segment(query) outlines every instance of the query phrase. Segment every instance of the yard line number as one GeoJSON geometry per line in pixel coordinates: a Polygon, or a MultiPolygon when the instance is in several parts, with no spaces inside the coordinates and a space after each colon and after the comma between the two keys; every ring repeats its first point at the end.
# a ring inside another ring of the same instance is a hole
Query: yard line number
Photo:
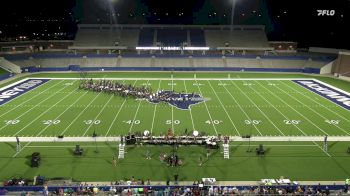
{"type": "Polygon", "coordinates": [[[301,123],[301,120],[284,120],[283,122],[287,125],[297,125],[301,123]]]}
{"type": "Polygon", "coordinates": [[[204,122],[207,124],[212,124],[217,125],[222,123],[224,121],[220,120],[214,120],[210,121],[212,120],[208,120],[204,122]]]}
{"type": "Polygon", "coordinates": [[[170,120],[166,120],[165,123],[168,125],[172,124],[176,124],[177,125],[181,123],[181,121],[179,120],[172,120],[174,121],[170,120]]]}
{"type": "Polygon", "coordinates": [[[14,125],[20,122],[20,120],[6,120],[4,121],[6,125],[14,125]]]}
{"type": "Polygon", "coordinates": [[[333,125],[338,125],[340,122],[340,120],[325,120],[326,123],[333,125]]]}
{"type": "Polygon", "coordinates": [[[251,125],[257,125],[263,122],[260,120],[245,120],[245,122],[244,120],[245,124],[249,125],[253,124],[251,125]]]}
{"type": "Polygon", "coordinates": [[[58,120],[43,120],[43,122],[42,120],[43,124],[48,125],[56,125],[60,123],[62,121],[58,120]]]}
{"type": "Polygon", "coordinates": [[[101,121],[99,120],[84,120],[83,122],[87,125],[95,124],[96,125],[101,123],[101,121]]]}
{"type": "Polygon", "coordinates": [[[137,125],[141,123],[141,121],[139,120],[129,120],[125,121],[122,121],[125,123],[131,125],[132,124],[136,124],[137,125]]]}

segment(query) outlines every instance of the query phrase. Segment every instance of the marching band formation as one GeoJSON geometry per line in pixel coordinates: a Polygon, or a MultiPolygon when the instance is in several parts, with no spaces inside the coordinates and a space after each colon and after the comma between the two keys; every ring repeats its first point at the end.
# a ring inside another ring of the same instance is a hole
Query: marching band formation
{"type": "Polygon", "coordinates": [[[124,97],[132,97],[138,99],[146,99],[150,101],[155,103],[162,102],[181,102],[198,99],[193,92],[192,94],[179,93],[172,91],[165,90],[161,90],[153,94],[151,87],[142,86],[138,87],[130,84],[123,84],[118,81],[106,80],[100,80],[94,81],[92,78],[87,80],[82,80],[81,85],[80,83],[79,89],[83,89],[98,92],[105,92],[124,97]]]}

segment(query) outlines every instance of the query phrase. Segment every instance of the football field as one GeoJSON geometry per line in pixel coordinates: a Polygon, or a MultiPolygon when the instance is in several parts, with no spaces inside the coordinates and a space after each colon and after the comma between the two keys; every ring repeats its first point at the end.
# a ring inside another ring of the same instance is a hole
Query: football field
{"type": "Polygon", "coordinates": [[[237,180],[259,180],[263,178],[276,178],[283,176],[296,180],[332,180],[341,181],[350,175],[348,154],[350,127],[350,112],[346,105],[350,89],[347,82],[334,79],[308,75],[235,73],[227,78],[227,73],[187,74],[152,73],[141,74],[121,73],[88,73],[95,81],[111,80],[126,84],[150,87],[155,93],[161,90],[167,90],[185,94],[195,94],[201,97],[201,101],[189,103],[188,109],[169,102],[153,103],[146,99],[123,98],[106,92],[97,92],[79,89],[81,81],[78,73],[41,73],[18,79],[0,86],[0,179],[4,180],[14,177],[22,177],[31,178],[35,175],[44,175],[49,178],[62,177],[85,181],[113,181],[133,177],[163,181],[172,178],[174,174],[179,174],[181,180],[198,180],[202,177],[214,177],[218,180],[230,181],[237,180]],[[168,166],[158,159],[161,154],[172,154],[171,146],[127,146],[125,159],[118,159],[117,167],[112,167],[112,158],[118,154],[117,140],[120,135],[133,134],[141,134],[148,129],[155,136],[167,134],[169,128],[177,135],[192,134],[193,129],[206,136],[231,135],[230,150],[230,159],[224,159],[222,149],[213,150],[209,158],[205,160],[202,167],[197,166],[199,157],[207,157],[205,148],[197,146],[180,146],[178,152],[179,158],[185,163],[180,167],[174,168],[168,166]],[[40,168],[31,168],[29,158],[33,152],[40,152],[42,160],[40,168]],[[255,149],[262,143],[266,151],[265,156],[255,156],[255,149]],[[85,150],[82,156],[74,156],[73,151],[77,143],[85,150]],[[328,151],[323,150],[323,137],[329,135],[328,151]],[[15,135],[20,137],[22,148],[16,152],[15,135]],[[151,159],[145,162],[146,150],[151,152],[151,159]],[[94,131],[97,135],[97,143],[91,137],[94,131]],[[241,137],[251,135],[251,141],[241,137]],[[58,139],[62,134],[65,139],[58,139]],[[321,92],[329,94],[323,96],[321,92]]]}
{"type": "Polygon", "coordinates": [[[146,100],[138,100],[130,98],[124,98],[101,92],[94,92],[77,89],[81,81],[77,78],[70,78],[64,79],[50,78],[47,82],[23,94],[0,106],[0,137],[54,137],[61,135],[68,137],[84,137],[91,136],[94,131],[100,136],[118,136],[130,133],[143,133],[144,130],[148,130],[154,135],[166,134],[170,127],[176,135],[184,135],[186,128],[190,134],[193,130],[197,130],[203,135],[218,135],[241,136],[247,135],[258,136],[350,136],[350,114],[348,110],[296,83],[294,79],[276,78],[262,78],[248,79],[238,78],[232,79],[198,78],[158,78],[136,79],[124,78],[114,79],[126,84],[151,87],[154,93],[160,90],[173,90],[177,92],[200,94],[205,101],[190,105],[189,109],[181,109],[168,103],[151,103],[146,100]]]}

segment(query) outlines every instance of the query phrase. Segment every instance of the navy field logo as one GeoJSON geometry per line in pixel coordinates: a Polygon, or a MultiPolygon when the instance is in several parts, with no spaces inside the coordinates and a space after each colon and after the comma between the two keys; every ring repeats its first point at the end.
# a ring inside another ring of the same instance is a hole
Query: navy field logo
{"type": "Polygon", "coordinates": [[[49,81],[50,80],[44,79],[29,79],[27,80],[19,83],[15,85],[13,85],[9,87],[5,87],[5,88],[0,90],[0,106],[23,94],[45,83],[49,81]]]}
{"type": "Polygon", "coordinates": [[[302,86],[307,89],[312,91],[329,100],[338,105],[348,110],[350,110],[350,94],[345,93],[328,86],[325,85],[312,80],[294,80],[292,81],[302,86]]]}
{"type": "Polygon", "coordinates": [[[189,94],[190,93],[179,93],[171,91],[167,91],[163,90],[165,91],[159,91],[155,94],[146,100],[150,101],[149,102],[157,104],[163,102],[175,107],[179,109],[186,110],[190,109],[190,106],[206,101],[201,95],[193,93],[189,94]],[[155,95],[157,98],[154,98],[155,95]],[[161,98],[160,100],[159,98],[160,96],[161,98]]]}

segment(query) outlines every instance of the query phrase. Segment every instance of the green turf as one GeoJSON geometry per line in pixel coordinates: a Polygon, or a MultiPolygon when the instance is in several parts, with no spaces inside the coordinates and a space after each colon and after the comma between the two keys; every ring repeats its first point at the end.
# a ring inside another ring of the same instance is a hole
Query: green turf
{"type": "Polygon", "coordinates": [[[8,73],[7,71],[0,67],[0,75],[2,75],[8,73]]]}
{"type": "Polygon", "coordinates": [[[126,156],[124,160],[118,160],[116,168],[112,164],[113,157],[117,150],[116,143],[97,142],[97,153],[95,153],[96,148],[94,143],[79,143],[86,153],[81,157],[76,157],[72,154],[76,143],[31,143],[15,156],[15,143],[1,143],[0,179],[7,179],[13,177],[24,177],[31,178],[36,175],[43,175],[48,178],[59,177],[69,177],[79,181],[113,181],[121,179],[130,179],[132,175],[138,178],[156,180],[172,180],[174,174],[178,173],[181,180],[191,181],[199,180],[203,177],[213,177],[221,181],[257,181],[263,178],[277,178],[283,176],[292,180],[307,181],[315,181],[328,180],[341,181],[350,176],[350,169],[348,165],[350,157],[346,152],[349,142],[330,142],[329,149],[330,157],[320,149],[321,143],[303,142],[263,142],[267,151],[265,156],[255,156],[255,149],[260,142],[251,142],[252,152],[247,154],[248,142],[231,142],[230,160],[224,160],[221,151],[212,150],[210,158],[206,160],[206,150],[202,147],[179,147],[178,154],[184,165],[178,168],[170,167],[160,161],[159,154],[164,153],[169,155],[172,151],[172,147],[164,146],[160,147],[148,146],[128,147],[126,156]],[[42,161],[40,168],[31,168],[29,160],[32,152],[41,152],[42,161]],[[151,160],[146,160],[145,155],[148,148],[152,155],[151,160]],[[200,155],[203,159],[203,165],[198,167],[200,155]]]}
{"type": "MultiPolygon", "coordinates": [[[[191,110],[180,110],[165,104],[153,104],[143,101],[122,98],[103,93],[91,92],[77,89],[80,80],[69,80],[70,77],[80,77],[79,73],[59,74],[38,73],[30,77],[67,78],[63,80],[53,80],[11,101],[0,107],[0,137],[26,136],[91,136],[94,131],[100,136],[117,136],[131,132],[142,132],[147,129],[155,135],[165,134],[170,127],[178,135],[183,135],[186,128],[190,131],[197,130],[207,135],[221,135],[288,136],[321,136],[325,135],[342,136],[350,134],[350,112],[306,89],[286,80],[224,80],[229,73],[173,73],[174,78],[172,81],[170,72],[150,73],[132,73],[128,72],[108,73],[89,73],[89,77],[99,78],[112,77],[125,78],[124,84],[149,85],[155,91],[159,89],[199,93],[209,100],[191,107],[191,110]],[[222,78],[222,80],[194,80],[194,74],[199,78],[222,78]],[[329,124],[327,120],[337,120],[339,124],[329,124]],[[166,80],[152,80],[152,78],[169,78],[166,80]],[[188,80],[182,80],[178,78],[193,78],[188,80]]],[[[144,156],[146,148],[136,147],[128,148],[125,160],[120,161],[115,169],[110,162],[116,150],[116,143],[102,143],[98,143],[100,153],[94,153],[94,143],[80,143],[86,150],[86,154],[79,158],[74,158],[71,151],[76,143],[30,143],[15,158],[15,148],[13,143],[0,143],[0,180],[15,176],[24,176],[30,178],[34,175],[40,174],[49,177],[72,177],[77,180],[88,181],[111,181],[132,176],[157,180],[166,180],[179,171],[181,180],[197,180],[201,177],[215,177],[219,180],[258,180],[262,178],[276,178],[283,176],[296,180],[342,180],[349,175],[349,157],[345,152],[350,142],[330,143],[330,157],[317,146],[311,142],[280,142],[266,143],[268,150],[266,157],[258,157],[253,153],[246,153],[247,143],[232,143],[230,160],[224,160],[221,152],[216,152],[210,160],[201,167],[197,167],[199,156],[205,156],[205,148],[195,147],[181,147],[179,153],[186,164],[178,170],[161,164],[157,157],[162,152],[170,153],[171,148],[165,146],[157,148],[152,147],[153,159],[146,162],[144,156]],[[42,167],[33,169],[28,166],[29,156],[34,151],[41,151],[43,158],[42,167]],[[39,145],[49,147],[34,147],[39,145]]],[[[231,73],[231,78],[315,78],[349,92],[350,86],[348,82],[320,76],[296,74],[273,74],[231,73]]]]}
{"type": "Polygon", "coordinates": [[[155,91],[159,89],[192,92],[200,93],[208,101],[191,106],[191,110],[181,110],[164,103],[152,104],[144,100],[125,99],[107,94],[87,91],[78,89],[79,80],[53,80],[27,93],[0,107],[0,136],[55,136],[59,135],[72,136],[88,136],[95,132],[105,136],[118,136],[122,134],[141,132],[148,129],[155,135],[164,134],[171,127],[176,134],[183,135],[185,128],[190,131],[197,130],[207,135],[225,135],[284,136],[292,135],[297,136],[350,135],[350,124],[349,111],[338,106],[310,91],[299,86],[288,80],[173,80],[140,80],[130,79],[123,82],[127,84],[134,84],[139,86],[148,85],[155,91]],[[339,124],[329,124],[330,120],[335,120],[339,124]]]}

